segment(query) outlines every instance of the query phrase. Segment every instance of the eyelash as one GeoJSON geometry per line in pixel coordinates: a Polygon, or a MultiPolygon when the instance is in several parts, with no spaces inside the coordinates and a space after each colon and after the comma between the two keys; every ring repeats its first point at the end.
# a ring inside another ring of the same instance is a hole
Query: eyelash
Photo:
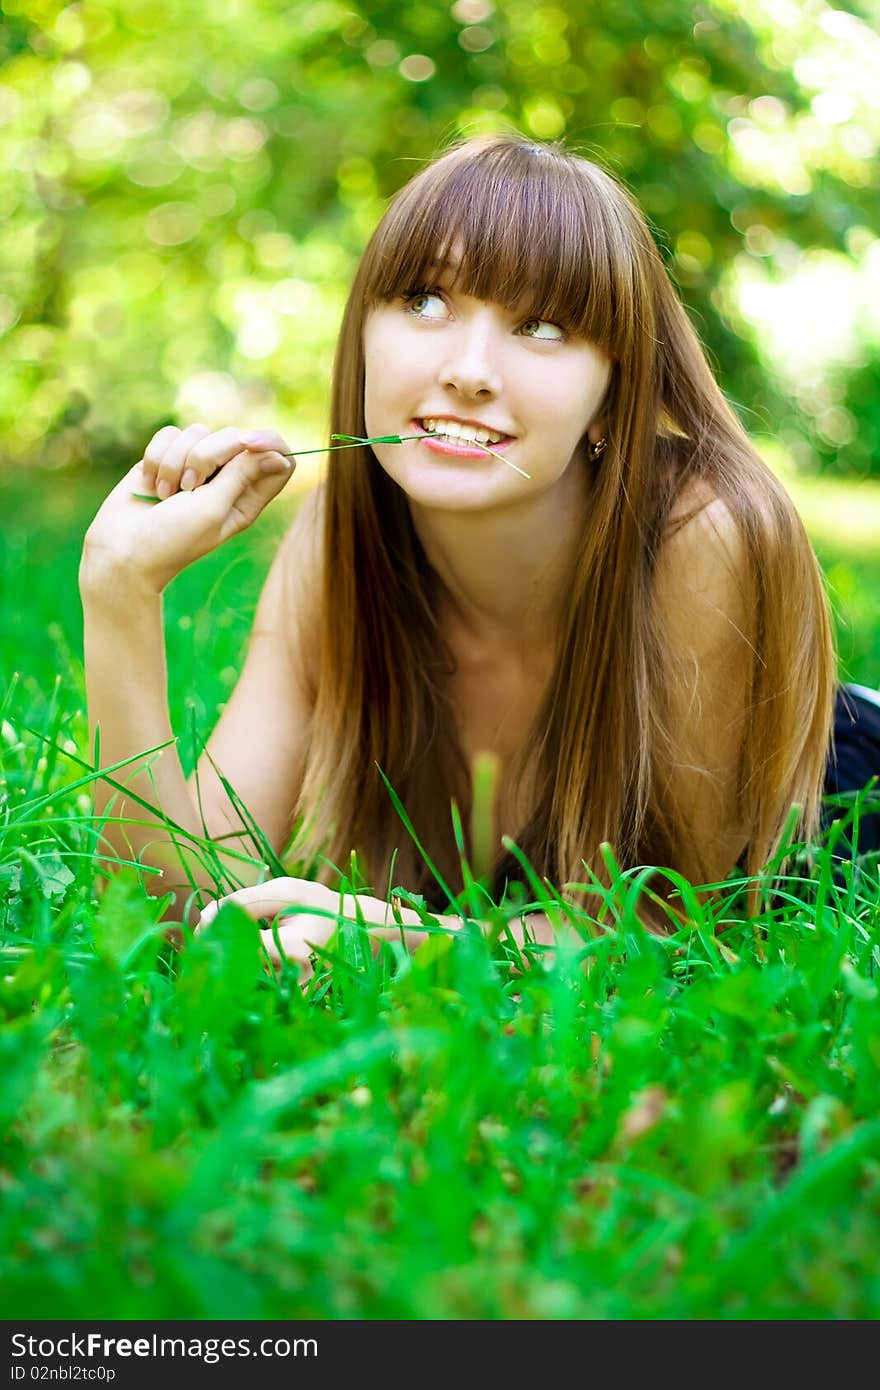
{"type": "Polygon", "coordinates": [[[402,297],[405,304],[410,307],[412,301],[422,296],[435,296],[443,298],[442,292],[438,290],[425,287],[426,288],[415,289],[404,293],[402,297]]]}
{"type": "MultiPolygon", "coordinates": [[[[412,301],[422,296],[435,296],[441,298],[446,304],[446,299],[443,291],[436,288],[425,287],[404,293],[402,298],[409,309],[412,301]]],[[[523,326],[528,323],[550,323],[553,327],[558,328],[561,335],[560,340],[533,338],[532,341],[566,341],[568,335],[562,326],[550,320],[544,320],[531,315],[529,318],[523,321],[523,326]]],[[[533,335],[523,335],[530,338],[533,335]]]]}

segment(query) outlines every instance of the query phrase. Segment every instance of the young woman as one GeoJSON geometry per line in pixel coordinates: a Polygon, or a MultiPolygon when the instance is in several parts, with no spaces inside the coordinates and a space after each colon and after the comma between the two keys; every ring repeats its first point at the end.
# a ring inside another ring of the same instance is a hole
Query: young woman
{"type": "MultiPolygon", "coordinates": [[[[101,507],[85,538],[81,575],[89,720],[105,768],[165,744],[115,775],[184,831],[184,840],[125,797],[111,809],[147,824],[107,822],[104,836],[117,855],[166,872],[147,880],[152,892],[178,891],[171,915],[197,916],[180,868],[185,860],[205,902],[219,890],[185,834],[259,855],[215,769],[219,769],[279,854],[290,844],[306,875],[259,882],[259,866],[229,860],[247,886],[230,895],[257,920],[277,917],[285,953],[303,962],[332,932],[352,849],[371,891],[344,898],[343,910],[396,935],[389,898],[395,884],[423,895],[453,927],[462,920],[444,892],[463,888],[450,804],[458,805],[471,855],[472,774],[479,754],[492,754],[498,771],[485,877],[495,895],[522,871],[500,840],[510,835],[540,874],[559,887],[604,874],[601,846],[608,841],[620,863],[669,866],[699,885],[761,868],[776,848],[793,803],[801,809],[801,833],[816,835],[835,703],[834,656],[818,563],[789,497],[756,453],[718,387],[637,206],[607,172],[558,146],[500,135],[466,141],[417,174],[393,200],[361,259],[340,332],[332,391],[332,431],[362,438],[403,436],[330,454],[326,480],[307,497],[278,549],[259,602],[244,669],[193,777],[187,782],[169,739],[160,593],[178,571],[254,520],[290,477],[288,446],[275,432],[163,428],[101,507]],[[400,799],[432,864],[430,870],[396,812],[388,784],[400,799]]],[[[518,929],[550,941],[548,922],[534,914],[518,929]]],[[[421,915],[405,907],[401,918],[415,946],[421,915]]],[[[118,793],[103,783],[99,810],[118,793]]]]}

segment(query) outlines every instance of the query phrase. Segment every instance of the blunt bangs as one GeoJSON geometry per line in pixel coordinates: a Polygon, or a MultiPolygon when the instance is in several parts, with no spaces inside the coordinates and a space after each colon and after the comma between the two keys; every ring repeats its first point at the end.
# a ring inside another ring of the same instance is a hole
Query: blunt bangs
{"type": "Polygon", "coordinates": [[[503,305],[508,311],[544,318],[599,345],[613,356],[620,356],[622,327],[632,321],[632,249],[626,245],[622,217],[609,208],[609,187],[616,195],[615,204],[625,197],[613,180],[587,161],[546,146],[497,137],[467,142],[416,176],[397,194],[376,234],[364,296],[368,306],[435,285],[446,261],[450,263],[455,287],[464,294],[503,305]]]}

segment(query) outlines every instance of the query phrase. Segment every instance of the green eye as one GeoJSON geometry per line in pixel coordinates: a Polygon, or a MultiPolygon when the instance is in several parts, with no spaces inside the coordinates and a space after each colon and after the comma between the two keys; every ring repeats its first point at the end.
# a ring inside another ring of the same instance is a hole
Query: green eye
{"type": "Polygon", "coordinates": [[[564,332],[559,326],[549,321],[533,318],[526,321],[522,327],[522,331],[525,336],[550,341],[562,341],[564,337],[564,332]]]}
{"type": "Polygon", "coordinates": [[[409,310],[418,316],[428,318],[437,318],[445,316],[446,306],[441,296],[434,292],[422,291],[407,296],[407,303],[409,310]]]}

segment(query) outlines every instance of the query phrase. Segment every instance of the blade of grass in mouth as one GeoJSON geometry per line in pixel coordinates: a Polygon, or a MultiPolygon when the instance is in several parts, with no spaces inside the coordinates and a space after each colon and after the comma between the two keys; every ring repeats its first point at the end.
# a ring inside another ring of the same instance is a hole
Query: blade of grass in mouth
{"type": "MultiPolygon", "coordinates": [[[[338,434],[331,434],[331,439],[347,441],[315,449],[293,451],[282,454],[282,457],[297,458],[302,456],[333,451],[378,443],[391,443],[396,444],[411,440],[434,436],[428,431],[408,436],[392,435],[363,438],[338,434]]],[[[530,479],[530,475],[499,453],[477,440],[469,441],[479,448],[501,461],[525,478],[530,479]]],[[[134,499],[155,503],[162,500],[155,496],[141,493],[131,493],[134,499]]]]}
{"type": "Polygon", "coordinates": [[[504,463],[525,478],[530,479],[530,475],[502,455],[481,442],[475,441],[478,447],[504,463]]]}
{"type": "MultiPolygon", "coordinates": [[[[331,439],[350,440],[350,444],[331,446],[335,448],[352,447],[357,444],[390,443],[401,443],[409,440],[435,436],[437,432],[425,431],[421,434],[406,436],[393,435],[363,438],[338,434],[331,434],[331,439]]],[[[525,478],[530,479],[530,475],[499,453],[480,441],[468,441],[501,461],[525,478]]],[[[321,452],[321,450],[301,451],[304,452],[321,452]]]]}

